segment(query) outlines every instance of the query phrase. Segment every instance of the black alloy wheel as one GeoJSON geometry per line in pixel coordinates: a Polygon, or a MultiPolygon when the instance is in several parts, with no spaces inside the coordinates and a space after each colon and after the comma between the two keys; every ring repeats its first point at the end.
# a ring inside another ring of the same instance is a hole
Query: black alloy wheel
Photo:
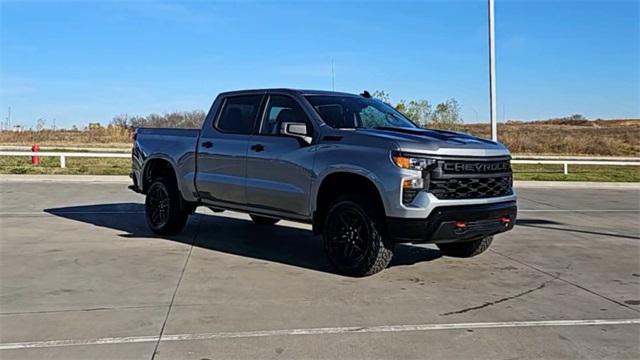
{"type": "Polygon", "coordinates": [[[146,201],[147,215],[147,219],[152,228],[162,228],[167,225],[170,203],[169,194],[164,186],[152,186],[147,195],[146,201]]]}
{"type": "Polygon", "coordinates": [[[175,180],[167,178],[157,178],[150,186],[147,192],[145,203],[145,216],[148,227],[155,233],[161,235],[174,235],[180,232],[186,224],[189,215],[195,208],[194,204],[185,203],[182,199],[175,180]]]}
{"type": "Polygon", "coordinates": [[[334,267],[342,274],[350,276],[359,277],[372,275],[381,271],[387,267],[393,257],[393,245],[384,234],[383,229],[384,213],[377,209],[376,205],[360,197],[338,199],[329,209],[325,219],[323,233],[324,245],[327,256],[334,267]]]}
{"type": "Polygon", "coordinates": [[[364,215],[353,208],[345,208],[336,216],[330,217],[327,229],[329,242],[327,250],[334,261],[340,264],[340,268],[347,269],[352,269],[356,267],[361,263],[370,247],[369,240],[369,230],[364,215]]]}

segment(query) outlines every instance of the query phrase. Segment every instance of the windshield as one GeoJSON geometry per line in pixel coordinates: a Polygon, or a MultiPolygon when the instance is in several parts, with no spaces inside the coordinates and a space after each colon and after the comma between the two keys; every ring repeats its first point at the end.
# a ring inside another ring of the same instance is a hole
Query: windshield
{"type": "Polygon", "coordinates": [[[417,126],[399,112],[392,107],[381,101],[375,99],[352,96],[306,96],[307,99],[316,110],[325,123],[334,128],[410,128],[417,128],[417,126]]]}

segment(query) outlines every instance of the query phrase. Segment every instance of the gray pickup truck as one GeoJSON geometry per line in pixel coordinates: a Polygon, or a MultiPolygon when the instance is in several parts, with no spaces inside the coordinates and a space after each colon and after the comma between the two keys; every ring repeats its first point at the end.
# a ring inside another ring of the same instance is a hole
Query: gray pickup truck
{"type": "Polygon", "coordinates": [[[197,206],[206,206],[216,212],[230,210],[248,213],[257,226],[270,226],[284,219],[312,224],[314,234],[322,234],[325,250],[329,260],[340,273],[352,276],[367,276],[383,270],[391,260],[395,243],[435,243],[445,255],[469,258],[488,249],[494,235],[514,228],[517,210],[508,150],[501,144],[461,133],[420,128],[391,106],[373,98],[366,92],[360,95],[334,92],[284,89],[265,89],[221,93],[214,101],[201,129],[170,129],[138,128],[134,134],[132,172],[133,190],[146,195],[145,207],[147,224],[154,233],[169,235],[179,233],[197,206]]]}

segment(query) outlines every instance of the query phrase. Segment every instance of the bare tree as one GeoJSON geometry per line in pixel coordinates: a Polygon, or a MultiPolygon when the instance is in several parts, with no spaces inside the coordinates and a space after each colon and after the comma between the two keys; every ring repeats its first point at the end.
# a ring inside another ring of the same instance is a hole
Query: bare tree
{"type": "Polygon", "coordinates": [[[183,128],[199,128],[203,122],[206,114],[202,111],[191,111],[189,112],[176,112],[161,114],[153,113],[146,116],[138,116],[118,115],[113,118],[110,125],[127,128],[152,127],[183,128]]]}
{"type": "Polygon", "coordinates": [[[40,132],[41,131],[45,128],[46,122],[46,120],[41,118],[38,118],[36,122],[36,131],[40,132]]]}

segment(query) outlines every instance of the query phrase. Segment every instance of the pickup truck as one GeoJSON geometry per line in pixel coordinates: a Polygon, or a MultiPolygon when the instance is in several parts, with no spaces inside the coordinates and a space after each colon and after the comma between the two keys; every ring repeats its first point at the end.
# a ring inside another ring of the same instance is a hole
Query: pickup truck
{"type": "Polygon", "coordinates": [[[135,131],[132,155],[132,190],[146,195],[145,206],[146,222],[153,232],[164,236],[179,233],[197,206],[206,206],[216,212],[227,210],[248,213],[256,226],[271,226],[283,219],[311,224],[314,234],[321,234],[328,259],[338,272],[350,276],[367,276],[385,269],[391,260],[395,243],[435,243],[445,256],[470,257],[480,254],[490,246],[494,235],[513,228],[517,211],[509,153],[502,144],[457,132],[421,128],[386,103],[372,98],[367,91],[359,95],[335,92],[283,89],[262,89],[220,93],[213,103],[201,129],[172,129],[140,128],[135,131]]]}

